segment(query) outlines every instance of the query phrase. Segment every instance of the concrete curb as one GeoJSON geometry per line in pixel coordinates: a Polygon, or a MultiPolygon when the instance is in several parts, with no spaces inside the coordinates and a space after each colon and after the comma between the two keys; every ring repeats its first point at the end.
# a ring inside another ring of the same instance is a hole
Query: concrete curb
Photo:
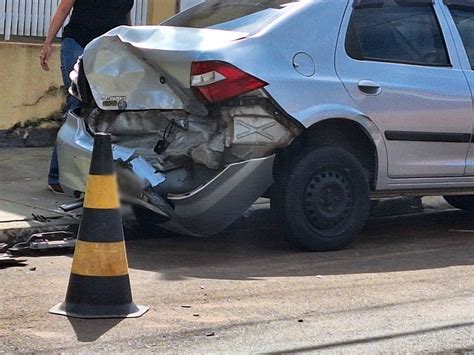
{"type": "Polygon", "coordinates": [[[433,211],[426,211],[418,213],[405,214],[401,214],[389,216],[377,217],[369,217],[367,225],[370,226],[390,225],[397,224],[409,225],[415,223],[420,224],[434,219],[458,215],[460,216],[464,215],[468,215],[468,213],[464,211],[457,209],[451,208],[453,209],[445,209],[433,211]]]}
{"type": "MultiPolygon", "coordinates": [[[[410,225],[418,223],[424,223],[429,221],[457,215],[466,215],[467,213],[458,209],[453,208],[447,204],[436,203],[424,204],[420,198],[404,197],[384,199],[372,204],[371,213],[366,223],[366,227],[379,226],[385,224],[389,226],[396,224],[410,225]]],[[[236,231],[260,228],[269,228],[269,219],[261,216],[269,216],[270,210],[270,203],[264,199],[255,204],[240,217],[228,230],[236,231]]]]}
{"type": "Polygon", "coordinates": [[[17,148],[32,147],[30,148],[39,147],[52,147],[56,139],[58,128],[34,128],[30,129],[26,128],[18,128],[13,130],[0,130],[0,148],[17,148]]]}
{"type": "MultiPolygon", "coordinates": [[[[396,199],[384,201],[372,209],[372,213],[367,222],[367,227],[374,227],[384,224],[388,225],[399,224],[409,225],[415,223],[423,223],[429,220],[457,215],[462,215],[466,212],[445,206],[423,209],[423,206],[414,199],[409,198],[407,199],[396,199]]],[[[48,222],[24,221],[20,222],[0,223],[0,243],[5,243],[9,244],[22,241],[36,233],[58,231],[68,231],[76,234],[80,219],[64,217],[62,218],[49,220],[48,222]]],[[[260,212],[263,212],[265,216],[270,209],[270,205],[268,201],[260,201],[255,204],[238,220],[228,230],[240,230],[244,231],[249,228],[257,228],[263,225],[268,226],[268,219],[259,217],[260,212]],[[251,216],[251,226],[246,222],[251,216]]],[[[124,225],[135,218],[129,213],[124,215],[123,219],[124,225]]]]}

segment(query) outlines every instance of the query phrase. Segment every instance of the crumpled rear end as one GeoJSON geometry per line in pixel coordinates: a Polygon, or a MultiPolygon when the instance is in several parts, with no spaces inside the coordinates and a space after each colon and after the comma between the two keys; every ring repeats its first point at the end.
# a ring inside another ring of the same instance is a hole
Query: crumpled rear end
{"type": "Polygon", "coordinates": [[[263,92],[255,92],[250,95],[211,108],[209,116],[197,116],[181,110],[117,111],[105,111],[97,109],[82,109],[83,118],[71,112],[66,123],[59,133],[61,183],[70,188],[83,192],[92,143],[92,133],[97,132],[107,132],[112,134],[114,145],[114,158],[117,163],[121,190],[125,197],[133,202],[163,213],[170,220],[162,226],[178,232],[195,235],[208,235],[217,233],[234,221],[246,208],[269,188],[273,181],[272,170],[275,150],[288,146],[301,129],[276,110],[263,92]]]}
{"type": "MultiPolygon", "coordinates": [[[[88,98],[80,112],[70,112],[66,123],[59,134],[60,181],[68,188],[83,191],[92,147],[92,135],[96,132],[106,132],[112,134],[114,155],[123,198],[161,214],[164,228],[192,235],[208,235],[217,233],[229,225],[271,186],[274,155],[277,150],[287,147],[301,132],[301,127],[288,117],[276,106],[263,88],[244,90],[234,96],[218,102],[203,101],[192,87],[191,68],[204,50],[238,42],[245,34],[235,32],[204,29],[164,28],[133,29],[121,27],[94,41],[87,47],[83,58],[74,69],[72,91],[79,96],[88,98]]],[[[240,76],[253,78],[237,68],[223,65],[238,77],[236,82],[214,72],[200,73],[199,89],[210,79],[215,79],[220,88],[227,80],[238,90],[240,76]]],[[[213,62],[212,68],[219,71],[222,66],[220,62],[213,62]]]]}

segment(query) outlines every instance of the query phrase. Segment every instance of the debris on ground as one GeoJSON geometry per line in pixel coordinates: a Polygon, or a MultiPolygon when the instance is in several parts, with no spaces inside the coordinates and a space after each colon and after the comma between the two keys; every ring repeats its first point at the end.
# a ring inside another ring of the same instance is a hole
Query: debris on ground
{"type": "Polygon", "coordinates": [[[25,266],[26,259],[17,259],[8,254],[4,253],[6,254],[0,254],[0,268],[16,266],[25,266]]]}
{"type": "Polygon", "coordinates": [[[33,220],[37,221],[38,222],[45,223],[49,220],[45,216],[37,214],[32,213],[32,216],[33,220]]]}
{"type": "Polygon", "coordinates": [[[31,254],[32,252],[58,250],[64,250],[71,251],[74,249],[76,241],[74,234],[70,232],[60,231],[55,232],[39,233],[31,235],[25,242],[17,243],[7,250],[13,255],[22,255],[31,254]]]}
{"type": "Polygon", "coordinates": [[[8,244],[4,243],[0,243],[0,253],[2,253],[6,252],[8,248],[8,244]]]}
{"type": "Polygon", "coordinates": [[[192,308],[191,305],[181,305],[182,308],[188,308],[186,309],[192,308]]]}
{"type": "Polygon", "coordinates": [[[206,334],[207,337],[211,337],[215,336],[215,332],[211,332],[206,334]]]}

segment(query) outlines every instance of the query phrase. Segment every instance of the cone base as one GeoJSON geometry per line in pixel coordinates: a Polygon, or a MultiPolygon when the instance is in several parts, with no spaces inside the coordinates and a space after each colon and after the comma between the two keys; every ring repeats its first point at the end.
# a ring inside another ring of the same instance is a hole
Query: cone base
{"type": "Polygon", "coordinates": [[[82,305],[63,302],[49,309],[49,313],[59,315],[76,318],[89,319],[125,318],[139,318],[149,310],[149,306],[140,306],[133,303],[117,306],[110,306],[82,305]]]}

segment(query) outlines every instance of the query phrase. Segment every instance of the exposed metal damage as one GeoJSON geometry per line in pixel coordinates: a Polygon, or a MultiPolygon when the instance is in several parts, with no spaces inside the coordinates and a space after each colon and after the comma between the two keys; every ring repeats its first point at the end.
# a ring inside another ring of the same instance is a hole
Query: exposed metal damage
{"type": "Polygon", "coordinates": [[[272,155],[276,149],[286,147],[299,132],[299,128],[277,112],[265,98],[243,98],[234,105],[218,106],[210,111],[209,117],[203,117],[176,110],[164,111],[160,110],[138,111],[105,111],[94,109],[85,115],[87,125],[92,132],[98,131],[112,133],[114,144],[133,150],[134,154],[123,157],[137,175],[146,176],[155,173],[145,167],[147,162],[162,175],[162,179],[158,177],[148,182],[162,194],[181,194],[190,192],[209,181],[228,165],[248,160],[262,158],[272,155]],[[253,105],[246,104],[242,106],[242,101],[254,101],[253,105]]]}
{"type": "MultiPolygon", "coordinates": [[[[177,232],[194,235],[211,235],[226,227],[272,184],[271,173],[275,150],[288,146],[300,132],[300,128],[278,111],[262,93],[253,92],[251,96],[245,96],[222,105],[216,105],[209,109],[209,116],[199,116],[180,110],[106,111],[95,108],[82,109],[81,116],[70,113],[62,133],[64,141],[70,135],[77,145],[89,152],[92,148],[91,133],[100,131],[112,133],[114,159],[117,163],[119,182],[123,196],[133,203],[148,208],[161,215],[167,222],[162,226],[177,232]],[[225,209],[226,214],[218,213],[225,209]]],[[[76,161],[68,169],[70,174],[61,177],[70,186],[78,186],[86,182],[77,180],[88,166],[89,153],[85,155],[76,154],[76,161]]]]}

